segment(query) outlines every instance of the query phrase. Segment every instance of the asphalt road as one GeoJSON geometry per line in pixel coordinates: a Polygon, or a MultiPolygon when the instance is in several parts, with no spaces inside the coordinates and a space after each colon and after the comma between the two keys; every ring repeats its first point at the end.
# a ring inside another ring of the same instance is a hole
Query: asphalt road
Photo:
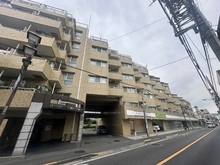
{"type": "Polygon", "coordinates": [[[164,141],[159,141],[153,144],[147,144],[142,147],[124,152],[118,153],[112,153],[111,155],[107,155],[95,157],[85,161],[66,163],[69,165],[77,164],[100,165],[129,165],[157,165],[155,164],[162,165],[162,164],[169,165],[220,165],[220,145],[219,141],[220,131],[220,127],[219,127],[215,129],[209,128],[201,129],[194,131],[190,131],[186,133],[176,136],[170,137],[166,137],[169,139],[164,141]]]}

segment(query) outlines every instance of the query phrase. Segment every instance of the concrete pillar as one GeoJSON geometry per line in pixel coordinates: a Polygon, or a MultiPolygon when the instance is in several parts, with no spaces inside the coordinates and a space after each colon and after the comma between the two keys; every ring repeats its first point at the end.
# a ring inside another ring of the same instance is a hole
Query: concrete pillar
{"type": "Polygon", "coordinates": [[[162,120],[162,124],[163,124],[164,131],[167,131],[168,130],[167,125],[167,121],[166,120],[162,120]]]}
{"type": "Polygon", "coordinates": [[[70,134],[74,132],[72,132],[73,128],[74,116],[73,115],[70,115],[66,116],[66,118],[64,128],[63,134],[62,141],[70,141],[70,134]],[[65,139],[65,135],[66,133],[66,137],[65,139]]]}
{"type": "Polygon", "coordinates": [[[41,113],[42,111],[42,107],[43,103],[33,102],[32,102],[30,106],[26,117],[22,128],[21,130],[15,146],[14,150],[12,154],[12,156],[15,156],[24,155],[26,152],[27,147],[29,143],[36,120],[41,113]]]}
{"type": "Polygon", "coordinates": [[[77,141],[80,142],[81,142],[82,138],[83,127],[84,121],[84,113],[80,115],[80,116],[79,126],[78,137],[77,141]]]}

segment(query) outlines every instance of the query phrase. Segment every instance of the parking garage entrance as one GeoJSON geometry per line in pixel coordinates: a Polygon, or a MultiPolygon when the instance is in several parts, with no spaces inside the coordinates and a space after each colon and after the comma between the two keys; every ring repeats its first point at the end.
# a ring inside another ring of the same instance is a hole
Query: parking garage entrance
{"type": "Polygon", "coordinates": [[[108,133],[111,134],[122,134],[121,131],[121,116],[120,101],[121,97],[115,96],[92,95],[91,95],[87,95],[86,99],[86,103],[84,120],[84,125],[83,134],[84,136],[86,131],[88,135],[88,131],[85,130],[90,130],[91,133],[95,134],[96,132],[96,127],[99,125],[105,125],[108,129],[108,133]],[[96,124],[93,124],[91,128],[92,129],[88,129],[88,125],[85,122],[87,119],[91,119],[96,121],[96,124]]]}

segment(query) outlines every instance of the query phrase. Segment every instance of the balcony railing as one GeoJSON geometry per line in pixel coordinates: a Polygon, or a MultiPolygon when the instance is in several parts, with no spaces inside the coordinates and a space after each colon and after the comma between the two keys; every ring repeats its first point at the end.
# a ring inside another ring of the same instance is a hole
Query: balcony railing
{"type": "Polygon", "coordinates": [[[95,41],[103,43],[108,43],[108,40],[106,39],[104,39],[100,37],[100,38],[92,36],[90,38],[95,41]]]}
{"type": "Polygon", "coordinates": [[[37,2],[26,0],[14,0],[14,2],[17,2],[22,3],[26,5],[30,5],[29,6],[38,8],[43,10],[48,11],[59,14],[67,16],[73,16],[70,14],[65,10],[64,10],[57,8],[47,5],[37,2]]]}
{"type": "Polygon", "coordinates": [[[82,23],[76,22],[76,26],[87,28],[88,28],[88,25],[82,23]]]}
{"type": "Polygon", "coordinates": [[[119,57],[122,58],[123,58],[131,60],[132,59],[131,56],[122,54],[119,54],[119,57]]]}
{"type": "MultiPolygon", "coordinates": [[[[31,88],[33,87],[29,88],[23,87],[18,87],[18,90],[27,91],[33,91],[39,93],[51,93],[48,89],[47,91],[45,90],[46,91],[41,90],[36,87],[31,88]]],[[[12,90],[13,87],[11,86],[0,86],[0,90],[3,89],[7,89],[12,90]]]]}

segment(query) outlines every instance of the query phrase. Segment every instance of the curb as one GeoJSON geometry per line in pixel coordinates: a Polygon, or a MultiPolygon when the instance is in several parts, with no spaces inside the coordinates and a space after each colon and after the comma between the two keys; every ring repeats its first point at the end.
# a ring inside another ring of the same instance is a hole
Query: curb
{"type": "Polygon", "coordinates": [[[68,163],[69,162],[78,160],[83,159],[89,158],[95,156],[97,156],[97,154],[91,153],[92,154],[87,154],[72,158],[62,160],[51,162],[49,162],[42,165],[50,165],[59,164],[68,163]]]}
{"type": "Polygon", "coordinates": [[[1,160],[5,160],[18,159],[24,159],[26,157],[23,155],[19,156],[10,156],[4,157],[0,157],[0,162],[1,160]]]}

